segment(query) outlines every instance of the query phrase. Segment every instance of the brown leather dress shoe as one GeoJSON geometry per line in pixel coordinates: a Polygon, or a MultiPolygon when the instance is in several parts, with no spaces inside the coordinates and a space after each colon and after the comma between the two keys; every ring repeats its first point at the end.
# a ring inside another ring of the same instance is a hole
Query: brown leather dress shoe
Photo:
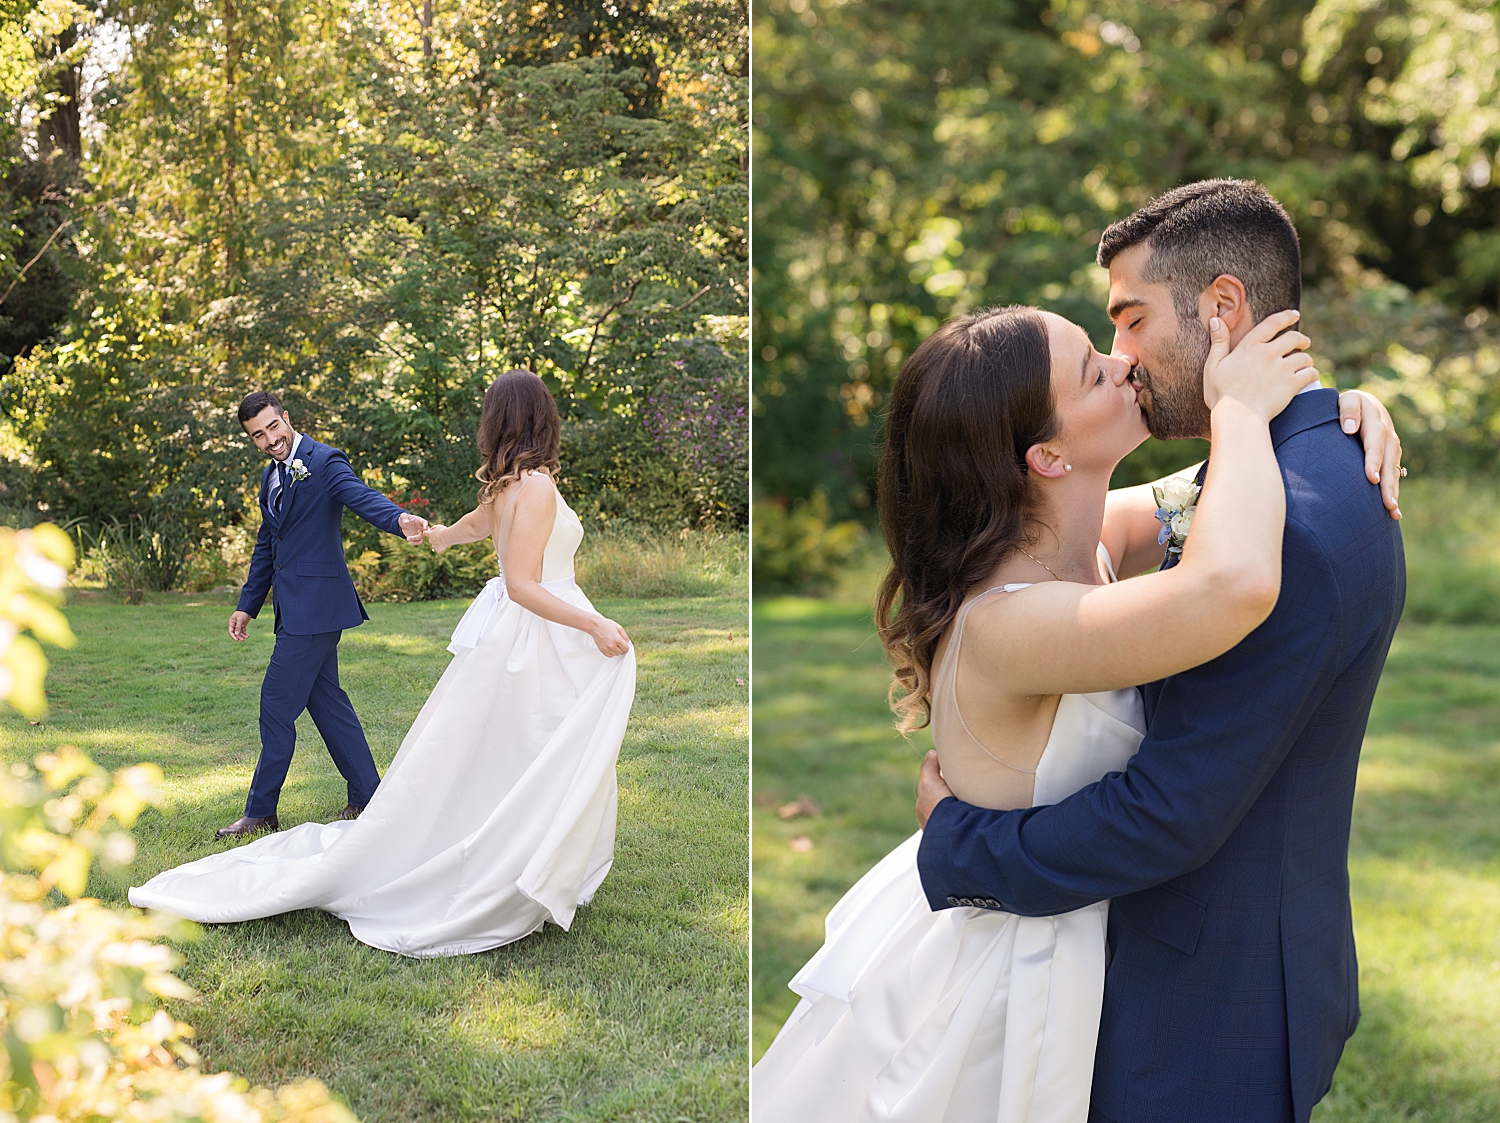
{"type": "Polygon", "coordinates": [[[216,831],[215,837],[219,839],[248,836],[254,834],[279,830],[279,822],[277,816],[261,817],[252,817],[247,815],[242,817],[232,824],[216,831]]]}
{"type": "Polygon", "coordinates": [[[336,818],[342,820],[353,820],[358,818],[364,809],[362,806],[358,807],[348,803],[344,809],[337,814],[336,818]]]}

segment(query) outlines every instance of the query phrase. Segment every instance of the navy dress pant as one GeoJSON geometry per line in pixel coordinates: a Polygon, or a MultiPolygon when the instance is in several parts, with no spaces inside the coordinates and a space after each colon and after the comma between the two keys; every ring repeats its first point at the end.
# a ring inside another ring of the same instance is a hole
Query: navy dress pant
{"type": "Polygon", "coordinates": [[[246,803],[246,815],[259,818],[275,816],[280,793],[295,749],[295,722],[304,710],[310,714],[348,788],[348,802],[357,808],[367,805],[380,780],[362,727],[349,699],[339,685],[337,651],[341,630],[309,635],[278,633],[261,691],[260,725],[262,748],[246,803]]]}

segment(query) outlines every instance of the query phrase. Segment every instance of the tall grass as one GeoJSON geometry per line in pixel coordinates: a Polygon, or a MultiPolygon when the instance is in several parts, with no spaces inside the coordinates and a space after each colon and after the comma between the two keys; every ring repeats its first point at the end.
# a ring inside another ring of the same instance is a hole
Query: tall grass
{"type": "Polygon", "coordinates": [[[616,524],[589,527],[575,560],[576,580],[590,597],[629,597],[640,598],[691,597],[732,594],[743,589],[747,574],[748,543],[745,531],[689,530],[666,532],[616,524]]]}

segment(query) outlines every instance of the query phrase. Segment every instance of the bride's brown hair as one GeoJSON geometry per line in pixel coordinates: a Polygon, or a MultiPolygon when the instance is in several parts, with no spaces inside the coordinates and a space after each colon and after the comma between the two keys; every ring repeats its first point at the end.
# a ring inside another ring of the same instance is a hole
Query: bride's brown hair
{"type": "Polygon", "coordinates": [[[1049,343],[1045,324],[1035,308],[1011,306],[972,313],[947,322],[915,350],[899,372],[891,397],[878,486],[880,518],[892,564],[881,584],[876,603],[876,625],[895,673],[889,698],[904,733],[925,726],[930,719],[931,673],[936,647],[971,588],[990,575],[1012,549],[1025,548],[1031,498],[1024,458],[1027,448],[1056,436],[1049,343]]]}
{"type": "Polygon", "coordinates": [[[545,470],[555,477],[560,467],[560,420],[555,401],[539,376],[527,370],[511,370],[497,377],[488,388],[484,399],[478,433],[478,441],[482,462],[475,475],[481,482],[478,499],[480,505],[488,504],[502,488],[528,470],[545,470]]]}

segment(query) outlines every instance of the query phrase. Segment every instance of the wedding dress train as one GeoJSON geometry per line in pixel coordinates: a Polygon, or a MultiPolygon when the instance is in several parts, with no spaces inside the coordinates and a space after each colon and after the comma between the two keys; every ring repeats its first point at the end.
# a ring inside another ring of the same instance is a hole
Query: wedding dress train
{"type": "MultiPolygon", "coordinates": [[[[825,918],[826,943],[788,984],[802,998],[751,1076],[752,1123],[1086,1123],[1102,1000],[1108,901],[1056,917],[1024,917],[973,906],[932,911],[916,868],[920,831],[894,849],[852,887],[825,918]]],[[[1145,734],[1140,693],[1134,689],[1062,697],[1035,776],[1033,805],[1055,803],[1108,773],[1123,769],[1145,734]]],[[[954,674],[967,613],[985,596],[1027,587],[1013,584],[981,594],[961,610],[952,647],[934,682],[933,735],[940,748],[948,738],[972,737],[958,710],[954,674]]]]}
{"type": "MultiPolygon", "coordinates": [[[[588,903],[612,865],[617,801],[615,766],[635,691],[635,652],[608,659],[583,631],[547,621],[507,598],[503,577],[493,578],[473,602],[452,636],[454,657],[419,714],[366,809],[358,820],[305,824],[158,874],[129,893],[130,902],[209,923],[241,921],[314,907],[342,917],[361,942],[408,956],[427,957],[478,952],[521,939],[550,921],[567,930],[578,907],[588,903]]],[[[558,496],[557,516],[544,553],[542,584],[555,596],[590,612],[593,608],[573,579],[573,556],[583,536],[578,517],[558,496]]]]}

